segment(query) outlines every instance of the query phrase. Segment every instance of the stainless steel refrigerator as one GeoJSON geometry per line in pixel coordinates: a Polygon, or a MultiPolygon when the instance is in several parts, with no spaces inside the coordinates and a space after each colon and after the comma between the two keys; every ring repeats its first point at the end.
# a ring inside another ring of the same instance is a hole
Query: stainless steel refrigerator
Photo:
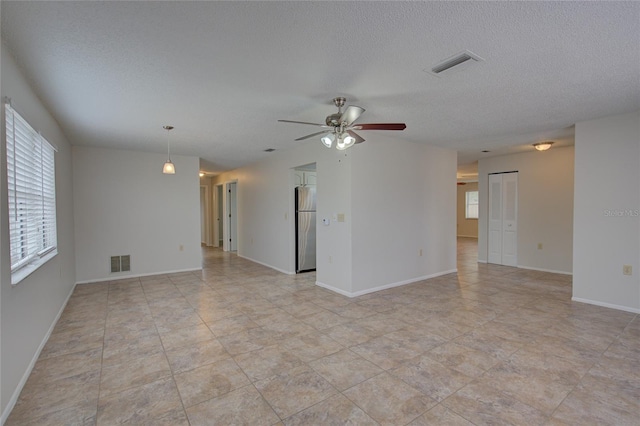
{"type": "Polygon", "coordinates": [[[316,268],[316,192],[315,187],[309,186],[301,186],[295,188],[296,224],[296,273],[303,272],[314,271],[316,268]]]}

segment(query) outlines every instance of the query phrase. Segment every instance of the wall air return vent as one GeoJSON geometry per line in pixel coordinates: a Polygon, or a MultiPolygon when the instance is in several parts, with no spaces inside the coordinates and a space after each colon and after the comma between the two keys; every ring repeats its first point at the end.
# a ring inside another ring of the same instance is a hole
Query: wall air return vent
{"type": "Polygon", "coordinates": [[[130,255],[124,255],[120,256],[110,256],[110,272],[112,273],[125,272],[129,272],[131,269],[130,259],[130,255]]]}
{"type": "Polygon", "coordinates": [[[435,76],[440,77],[449,75],[455,72],[461,71],[476,63],[484,61],[481,57],[467,50],[464,51],[444,60],[430,69],[423,70],[435,76]]]}
{"type": "Polygon", "coordinates": [[[115,273],[120,272],[120,256],[111,256],[110,260],[111,268],[110,266],[110,271],[111,273],[115,273]]]}
{"type": "Polygon", "coordinates": [[[130,261],[130,255],[124,255],[120,257],[121,261],[121,271],[124,272],[128,272],[131,270],[130,261]]]}

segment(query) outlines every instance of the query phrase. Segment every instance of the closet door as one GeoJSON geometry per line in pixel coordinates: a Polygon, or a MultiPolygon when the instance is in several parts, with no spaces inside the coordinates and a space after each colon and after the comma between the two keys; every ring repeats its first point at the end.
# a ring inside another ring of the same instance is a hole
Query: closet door
{"type": "Polygon", "coordinates": [[[517,266],[517,194],[518,172],[494,174],[489,175],[489,215],[488,238],[488,262],[509,266],[517,266]]]}
{"type": "Polygon", "coordinates": [[[503,211],[502,216],[502,260],[501,264],[508,266],[517,266],[517,183],[518,174],[517,173],[506,173],[502,175],[503,179],[502,184],[503,191],[502,202],[503,211]]]}
{"type": "Polygon", "coordinates": [[[502,264],[502,191],[502,174],[489,174],[489,204],[488,243],[488,263],[502,264]]]}

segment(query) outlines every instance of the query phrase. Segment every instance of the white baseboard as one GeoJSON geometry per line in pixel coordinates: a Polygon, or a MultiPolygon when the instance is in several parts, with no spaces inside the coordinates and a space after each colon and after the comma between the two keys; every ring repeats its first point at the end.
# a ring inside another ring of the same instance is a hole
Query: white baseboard
{"type": "Polygon", "coordinates": [[[330,290],[345,296],[352,298],[379,291],[409,284],[457,272],[456,268],[451,270],[445,271],[429,275],[427,275],[397,282],[391,283],[376,287],[355,292],[348,292],[318,281],[316,281],[316,285],[330,290]]]}
{"type": "Polygon", "coordinates": [[[350,298],[354,297],[351,293],[346,291],[326,284],[319,281],[318,282],[317,280],[315,284],[319,286],[334,292],[350,298]]]}
{"type": "Polygon", "coordinates": [[[541,268],[532,267],[520,265],[517,265],[517,268],[544,272],[548,272],[558,274],[573,276],[572,272],[554,270],[541,268]]]}
{"type": "Polygon", "coordinates": [[[136,278],[149,276],[162,275],[172,274],[186,272],[191,272],[198,271],[202,270],[202,266],[198,268],[192,268],[176,270],[164,271],[149,273],[139,274],[119,275],[111,277],[80,281],[76,282],[76,284],[84,284],[99,283],[107,281],[114,281],[122,279],[136,278]]]}
{"type": "Polygon", "coordinates": [[[64,302],[40,344],[37,349],[28,366],[12,395],[0,418],[0,426],[5,423],[18,400],[19,396],[25,385],[43,349],[62,314],[67,305],[68,302],[75,289],[75,283],[71,289],[64,302]]]}
{"type": "Polygon", "coordinates": [[[640,309],[624,306],[613,304],[597,301],[582,298],[572,297],[572,301],[594,305],[614,309],[629,312],[637,314],[640,314],[640,309]]]}
{"type": "MultiPolygon", "coordinates": [[[[529,270],[530,270],[553,273],[573,276],[572,272],[554,270],[541,268],[532,267],[520,265],[516,265],[517,268],[529,270]]],[[[485,260],[478,259],[477,262],[478,263],[484,264],[488,264],[489,262],[485,260]]],[[[495,264],[498,265],[500,264],[495,264]]]]}
{"type": "Polygon", "coordinates": [[[273,266],[268,264],[251,258],[243,255],[237,254],[239,255],[237,256],[242,258],[261,265],[277,271],[287,275],[295,275],[295,272],[287,271],[273,266]]]}

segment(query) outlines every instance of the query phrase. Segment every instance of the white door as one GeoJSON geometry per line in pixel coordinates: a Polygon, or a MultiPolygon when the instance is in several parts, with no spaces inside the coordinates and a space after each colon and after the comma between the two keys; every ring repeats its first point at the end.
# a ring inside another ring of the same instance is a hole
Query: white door
{"type": "Polygon", "coordinates": [[[501,176],[503,176],[502,217],[502,264],[508,266],[517,266],[517,179],[518,175],[516,171],[513,173],[506,173],[501,176]]]}
{"type": "Polygon", "coordinates": [[[229,251],[237,251],[237,184],[235,182],[228,184],[228,200],[229,222],[229,251]]]}
{"type": "Polygon", "coordinates": [[[488,263],[502,264],[502,174],[489,174],[489,204],[488,243],[488,263]]]}
{"type": "Polygon", "coordinates": [[[489,174],[489,203],[488,244],[488,262],[498,264],[509,266],[517,266],[517,172],[509,172],[511,173],[489,174]]]}

